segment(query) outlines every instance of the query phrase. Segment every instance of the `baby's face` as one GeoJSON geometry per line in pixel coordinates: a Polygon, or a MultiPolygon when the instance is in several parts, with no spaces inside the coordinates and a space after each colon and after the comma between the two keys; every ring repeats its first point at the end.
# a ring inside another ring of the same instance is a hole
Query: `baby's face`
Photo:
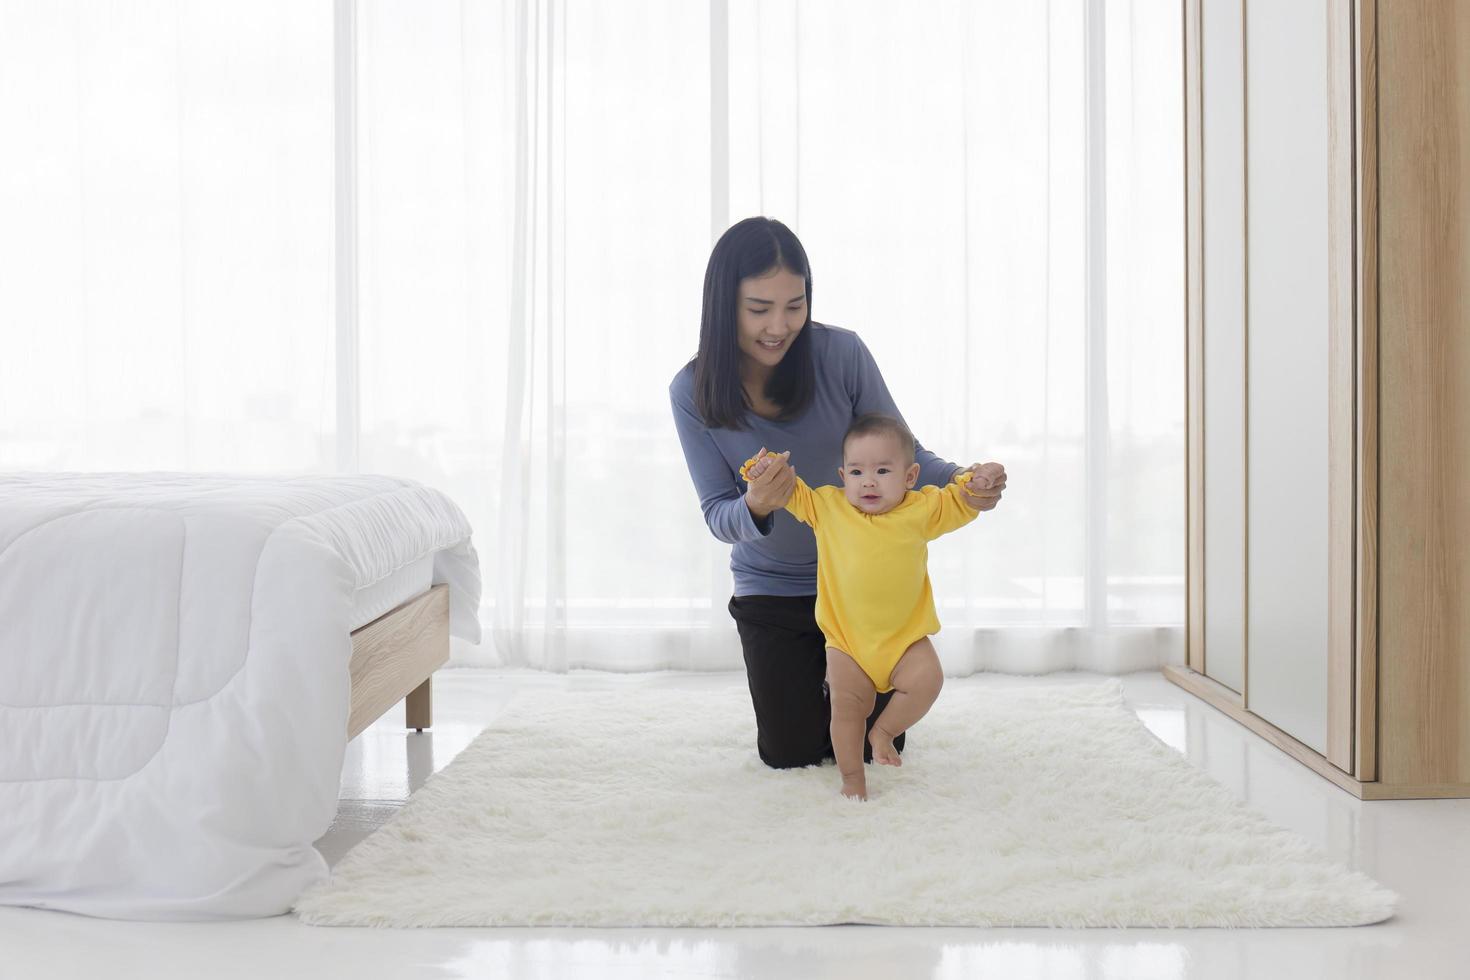
{"type": "Polygon", "coordinates": [[[845,447],[844,464],[840,469],[846,499],[855,507],[867,514],[881,514],[897,506],[916,482],[921,468],[917,463],[909,463],[896,437],[886,433],[871,433],[850,438],[845,447]]]}

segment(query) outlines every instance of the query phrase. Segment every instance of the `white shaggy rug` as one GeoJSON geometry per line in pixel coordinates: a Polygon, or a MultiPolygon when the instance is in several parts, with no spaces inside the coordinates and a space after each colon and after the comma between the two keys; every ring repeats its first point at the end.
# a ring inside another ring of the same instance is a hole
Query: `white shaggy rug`
{"type": "Polygon", "coordinates": [[[394,926],[736,926],[859,923],[893,925],[1115,927],[1360,925],[1388,919],[1399,897],[1252,810],[1154,736],[1123,704],[1121,682],[996,689],[951,685],[916,728],[902,767],[868,766],[868,803],[843,799],[834,765],[772,771],[754,753],[755,723],[747,691],[530,692],[520,695],[463,753],[416,792],[397,815],[342,858],[330,879],[301,896],[296,911],[308,924],[394,926]]]}

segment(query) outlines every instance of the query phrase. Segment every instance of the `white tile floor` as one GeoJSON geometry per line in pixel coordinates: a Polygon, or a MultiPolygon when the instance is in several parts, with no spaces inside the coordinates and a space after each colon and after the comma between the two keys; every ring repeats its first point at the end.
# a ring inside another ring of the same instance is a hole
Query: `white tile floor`
{"type": "MultiPolygon", "coordinates": [[[[699,930],[653,929],[474,929],[390,930],[312,928],[291,917],[221,924],[161,924],[115,922],[45,911],[0,909],[0,978],[329,978],[590,977],[599,980],[662,977],[1004,978],[1167,980],[1175,978],[1327,978],[1467,978],[1470,969],[1470,800],[1360,802],[1155,672],[1124,675],[1125,698],[1147,726],[1239,797],[1405,897],[1397,919],[1374,926],[1342,929],[1168,930],[945,929],[861,927],[699,930]]],[[[319,845],[332,862],[390,816],[430,774],[446,765],[518,691],[533,688],[745,685],[743,674],[561,675],[455,670],[437,676],[433,733],[407,735],[396,710],[348,746],[338,819],[319,845]]],[[[995,685],[1069,683],[1099,675],[1071,673],[1032,677],[981,675],[947,683],[995,685]]]]}

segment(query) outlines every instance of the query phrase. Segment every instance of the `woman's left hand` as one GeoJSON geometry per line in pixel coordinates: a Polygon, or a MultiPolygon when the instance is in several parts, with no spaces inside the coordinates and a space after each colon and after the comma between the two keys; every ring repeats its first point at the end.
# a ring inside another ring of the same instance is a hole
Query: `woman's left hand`
{"type": "Polygon", "coordinates": [[[974,464],[962,470],[956,470],[954,477],[959,477],[963,473],[968,472],[972,474],[969,481],[962,490],[971,506],[980,511],[986,511],[994,508],[999,501],[1006,486],[1006,473],[1003,465],[995,462],[989,462],[982,464],[974,464]]]}

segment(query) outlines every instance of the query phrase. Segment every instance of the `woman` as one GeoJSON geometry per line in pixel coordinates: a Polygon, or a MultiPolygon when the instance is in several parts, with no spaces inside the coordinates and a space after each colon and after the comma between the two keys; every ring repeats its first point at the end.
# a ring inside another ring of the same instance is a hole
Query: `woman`
{"type": "MultiPolygon", "coordinates": [[[[830,704],[824,690],[827,644],[815,620],[816,546],[812,530],[782,509],[795,488],[792,468],[775,468],[746,487],[740,466],[764,448],[787,452],[811,485],[831,484],[841,466],[842,437],[855,416],[876,411],[902,419],[866,346],[854,331],[811,321],[811,276],[805,251],[793,233],[779,221],[756,216],[735,224],[716,242],[707,266],[698,354],[674,377],[669,390],[677,431],[708,527],[718,539],[731,543],[734,592],[728,607],[740,635],[757,725],[759,758],[774,769],[814,765],[834,756],[830,740],[830,704]]],[[[920,485],[944,486],[964,469],[915,443],[920,485]]],[[[1005,487],[1003,467],[991,486],[966,493],[977,510],[993,509],[1005,487]]],[[[892,696],[880,693],[866,724],[869,730],[892,696]]],[[[864,738],[864,762],[871,762],[871,745],[864,738]]],[[[901,753],[907,734],[894,740],[901,753]]]]}

